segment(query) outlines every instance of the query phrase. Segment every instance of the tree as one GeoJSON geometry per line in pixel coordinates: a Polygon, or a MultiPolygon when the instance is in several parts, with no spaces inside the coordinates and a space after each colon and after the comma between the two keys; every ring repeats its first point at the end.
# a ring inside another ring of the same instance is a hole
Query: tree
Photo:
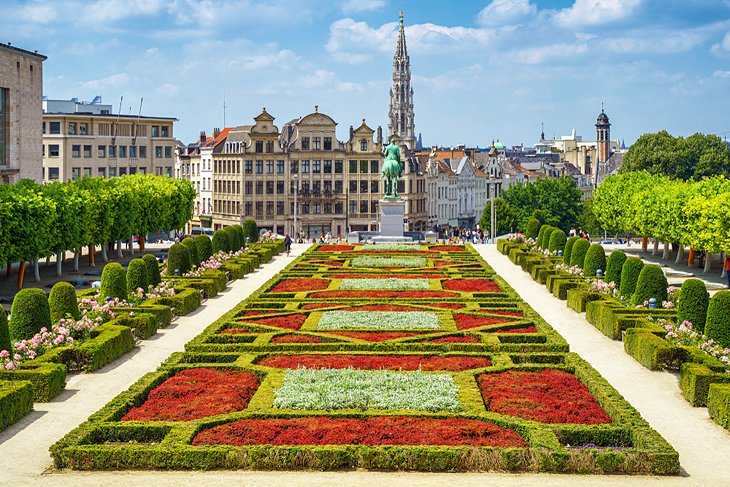
{"type": "Polygon", "coordinates": [[[692,278],[686,280],[681,286],[677,308],[677,324],[681,324],[685,321],[692,323],[695,330],[703,332],[705,327],[706,317],[710,299],[709,294],[703,281],[699,279],[692,278]]]}
{"type": "Polygon", "coordinates": [[[51,320],[50,309],[47,296],[41,289],[35,288],[21,289],[15,296],[11,308],[11,319],[9,325],[10,334],[12,339],[18,341],[31,338],[36,334],[40,332],[41,328],[51,329],[51,320]]]}
{"type": "Polygon", "coordinates": [[[51,289],[48,299],[52,323],[57,323],[60,319],[69,317],[75,320],[80,319],[80,313],[75,289],[72,284],[65,282],[57,282],[51,289]]]}
{"type": "Polygon", "coordinates": [[[248,243],[253,243],[258,241],[259,235],[258,227],[255,220],[249,218],[244,221],[242,228],[245,236],[248,240],[245,240],[242,242],[244,246],[248,243]]]}
{"type": "Polygon", "coordinates": [[[583,201],[582,211],[579,218],[579,226],[583,228],[587,234],[597,236],[602,236],[605,232],[594,212],[593,198],[591,197],[583,201]]]}
{"type": "Polygon", "coordinates": [[[564,230],[577,226],[582,209],[581,193],[571,178],[565,177],[563,178],[547,178],[523,185],[513,185],[502,192],[500,198],[510,205],[514,213],[518,226],[524,233],[527,229],[527,223],[530,217],[535,217],[545,224],[549,224],[564,230]]]}
{"type": "Polygon", "coordinates": [[[591,244],[586,253],[583,266],[584,274],[587,276],[596,276],[597,271],[600,270],[605,273],[606,269],[606,258],[604,248],[599,244],[591,244]]]}
{"type": "Polygon", "coordinates": [[[528,219],[526,231],[526,237],[529,238],[536,239],[541,225],[541,221],[533,216],[528,219]]]}
{"type": "MultiPolygon", "coordinates": [[[[501,198],[495,198],[496,220],[497,224],[496,233],[498,235],[502,235],[513,232],[517,227],[517,220],[515,214],[510,205],[501,198]]],[[[488,200],[483,210],[481,218],[479,222],[481,229],[487,232],[491,231],[491,201],[488,200]]]]}

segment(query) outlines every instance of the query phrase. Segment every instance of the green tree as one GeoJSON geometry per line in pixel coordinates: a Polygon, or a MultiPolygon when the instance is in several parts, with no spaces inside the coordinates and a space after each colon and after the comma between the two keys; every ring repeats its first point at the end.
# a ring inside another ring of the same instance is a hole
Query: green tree
{"type": "Polygon", "coordinates": [[[190,271],[191,267],[190,254],[187,247],[180,243],[174,243],[168,251],[167,268],[167,276],[175,275],[177,270],[181,275],[190,271]]]}
{"type": "Polygon", "coordinates": [[[730,347],[730,291],[719,291],[711,298],[707,313],[705,329],[705,335],[714,340],[724,347],[730,347]]]}
{"type": "Polygon", "coordinates": [[[213,250],[211,240],[207,235],[199,235],[194,238],[196,244],[197,254],[201,262],[207,261],[213,254],[213,250]]]}
{"type": "Polygon", "coordinates": [[[161,275],[159,265],[157,259],[154,255],[150,254],[145,254],[142,258],[146,266],[147,272],[147,280],[149,285],[156,287],[161,281],[161,275]]]}
{"type": "Polygon", "coordinates": [[[614,282],[617,288],[620,288],[622,266],[626,262],[627,256],[625,252],[621,250],[615,250],[609,255],[606,266],[605,281],[608,282],[614,282]]]}
{"type": "Polygon", "coordinates": [[[576,241],[581,240],[581,238],[577,236],[573,236],[568,238],[564,247],[563,258],[563,262],[569,265],[571,259],[572,249],[576,241]]]}
{"type": "Polygon", "coordinates": [[[540,220],[533,216],[528,218],[526,231],[526,237],[534,239],[537,238],[541,224],[540,220]]]}
{"type": "Polygon", "coordinates": [[[599,269],[605,273],[607,263],[604,248],[599,244],[591,244],[586,253],[583,266],[584,274],[587,276],[596,276],[596,274],[599,269]]]}
{"type": "Polygon", "coordinates": [[[128,265],[126,279],[127,277],[127,288],[128,292],[133,292],[140,288],[146,292],[149,285],[149,278],[147,265],[141,257],[130,261],[128,265]]]}
{"type": "Polygon", "coordinates": [[[600,236],[604,235],[604,230],[594,212],[593,198],[591,197],[583,201],[583,206],[579,221],[579,225],[583,228],[585,232],[592,236],[600,236]]]}
{"type": "Polygon", "coordinates": [[[10,334],[8,321],[6,312],[3,306],[0,306],[0,351],[5,350],[12,353],[12,344],[10,338],[10,334]]]}
{"type": "Polygon", "coordinates": [[[214,253],[223,252],[231,252],[231,244],[229,235],[223,230],[216,230],[213,235],[212,240],[212,249],[214,253]]]}
{"type": "Polygon", "coordinates": [[[644,265],[643,261],[637,257],[630,257],[623,263],[620,281],[620,295],[630,298],[634,294],[639,275],[644,265]]]}
{"type": "Polygon", "coordinates": [[[550,224],[564,230],[577,225],[582,209],[582,195],[580,191],[575,185],[572,178],[566,177],[562,178],[547,178],[523,185],[516,184],[503,191],[500,196],[513,210],[519,227],[524,233],[527,228],[527,223],[530,217],[535,217],[545,224],[550,224]]]}
{"type": "Polygon", "coordinates": [[[76,292],[72,284],[65,282],[57,282],[51,289],[48,299],[52,323],[57,323],[60,319],[69,317],[77,321],[80,317],[80,314],[76,292]]]}
{"type": "Polygon", "coordinates": [[[199,265],[201,261],[198,255],[198,250],[197,245],[193,237],[187,237],[180,242],[186,246],[189,252],[191,264],[194,265],[199,265]]]}
{"type": "Polygon", "coordinates": [[[657,299],[657,306],[661,306],[662,302],[667,300],[667,281],[663,271],[658,265],[648,264],[641,269],[633,296],[632,301],[635,305],[643,303],[651,298],[657,299]]]}
{"type": "Polygon", "coordinates": [[[563,251],[566,244],[567,239],[566,235],[564,231],[560,229],[556,229],[551,233],[548,245],[548,249],[553,252],[563,251]]]}
{"type": "Polygon", "coordinates": [[[102,299],[109,297],[113,298],[126,299],[127,297],[127,282],[125,269],[119,263],[113,262],[105,265],[101,277],[100,295],[102,299]]]}
{"type": "Polygon", "coordinates": [[[706,317],[710,299],[709,294],[703,281],[699,279],[692,278],[687,280],[682,284],[677,305],[677,324],[681,324],[685,321],[692,323],[695,330],[702,332],[705,330],[706,317]]]}
{"type": "MultiPolygon", "coordinates": [[[[513,211],[509,204],[500,198],[496,198],[495,201],[497,227],[496,232],[497,236],[509,233],[517,229],[517,221],[513,211]]],[[[487,232],[491,231],[491,201],[487,201],[482,213],[479,223],[481,229],[487,232]]]]}
{"type": "MultiPolygon", "coordinates": [[[[246,239],[248,237],[248,243],[253,243],[258,241],[259,237],[259,232],[258,227],[255,220],[251,219],[246,219],[243,224],[243,231],[246,239]]],[[[245,238],[243,244],[246,244],[245,238]]]]}
{"type": "Polygon", "coordinates": [[[14,298],[11,309],[11,319],[9,325],[10,335],[13,340],[18,341],[32,338],[36,334],[40,332],[41,328],[51,329],[51,321],[50,310],[47,296],[43,290],[36,288],[29,288],[18,291],[14,298]]]}
{"type": "Polygon", "coordinates": [[[590,243],[584,239],[580,239],[575,241],[572,247],[570,257],[570,266],[577,266],[583,269],[585,258],[587,252],[590,247],[590,243]]]}

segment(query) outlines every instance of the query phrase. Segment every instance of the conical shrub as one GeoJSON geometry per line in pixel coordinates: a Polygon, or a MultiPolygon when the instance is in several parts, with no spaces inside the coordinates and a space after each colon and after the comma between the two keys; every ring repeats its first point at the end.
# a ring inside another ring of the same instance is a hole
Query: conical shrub
{"type": "Polygon", "coordinates": [[[170,248],[168,252],[167,267],[167,275],[175,275],[175,270],[179,271],[181,275],[189,272],[191,268],[190,255],[187,247],[180,243],[175,243],[170,248]]]}
{"type": "Polygon", "coordinates": [[[576,241],[580,240],[580,237],[574,236],[568,238],[565,244],[563,254],[563,262],[568,265],[570,265],[571,256],[572,252],[572,248],[576,241]]]}
{"type": "Polygon", "coordinates": [[[695,330],[703,332],[705,328],[706,320],[710,298],[704,282],[699,279],[692,278],[686,280],[681,287],[677,307],[677,324],[682,324],[685,320],[691,322],[695,330]]]}
{"type": "Polygon", "coordinates": [[[249,239],[248,242],[251,243],[257,242],[259,238],[259,232],[257,224],[255,220],[251,219],[246,219],[243,224],[243,228],[244,238],[243,244],[245,245],[245,240],[246,236],[249,239]]]}
{"type": "Polygon", "coordinates": [[[18,341],[32,338],[34,335],[40,332],[41,328],[51,329],[51,322],[50,309],[47,296],[43,290],[36,288],[22,289],[16,294],[11,307],[11,320],[9,324],[10,335],[12,340],[18,341]]]}
{"type": "Polygon", "coordinates": [[[604,248],[599,244],[592,244],[587,251],[585,256],[583,268],[585,276],[596,276],[597,271],[599,269],[605,273],[607,263],[604,248]]]}
{"type": "Polygon", "coordinates": [[[224,252],[231,252],[231,244],[229,235],[223,230],[216,230],[213,235],[212,240],[212,247],[213,253],[224,252]]]}
{"type": "Polygon", "coordinates": [[[189,252],[190,262],[191,262],[191,266],[194,265],[198,266],[200,262],[200,257],[199,259],[198,253],[197,246],[194,239],[192,237],[188,237],[183,239],[181,243],[186,246],[189,252]]]}
{"type": "Polygon", "coordinates": [[[149,285],[155,287],[162,281],[161,276],[159,264],[157,259],[154,255],[146,254],[142,258],[146,266],[147,274],[147,280],[149,285]]]}
{"type": "Polygon", "coordinates": [[[705,335],[719,343],[723,347],[730,348],[730,291],[718,291],[711,299],[708,308],[705,329],[705,335]]]}
{"type": "Polygon", "coordinates": [[[199,235],[194,238],[196,245],[197,251],[197,255],[201,263],[202,262],[207,261],[213,254],[213,250],[211,240],[209,236],[205,235],[199,235]]]}
{"type": "Polygon", "coordinates": [[[5,350],[12,353],[13,350],[11,341],[10,336],[9,326],[6,312],[3,306],[0,305],[0,351],[5,350]]]}
{"type": "Polygon", "coordinates": [[[659,265],[650,264],[644,266],[640,271],[632,301],[635,305],[642,304],[651,298],[656,299],[658,308],[662,302],[667,300],[667,279],[659,265]]]}
{"type": "Polygon", "coordinates": [[[126,271],[119,263],[113,262],[105,265],[102,274],[101,279],[100,294],[102,299],[109,297],[123,299],[127,299],[127,288],[126,271]]]}
{"type": "Polygon", "coordinates": [[[567,240],[566,235],[564,231],[560,229],[555,229],[550,235],[550,239],[548,245],[548,249],[553,252],[563,251],[567,240]]]}
{"type": "Polygon", "coordinates": [[[224,230],[228,236],[230,243],[230,251],[235,252],[241,249],[242,243],[240,237],[240,233],[232,226],[224,228],[224,230]]]}
{"type": "Polygon", "coordinates": [[[149,281],[147,265],[141,257],[130,261],[127,270],[127,286],[128,292],[134,292],[139,288],[143,289],[146,293],[147,289],[148,291],[149,281]]]}
{"type": "Polygon", "coordinates": [[[526,237],[534,239],[538,236],[541,225],[541,222],[537,218],[531,217],[527,221],[526,237]]]}
{"type": "Polygon", "coordinates": [[[67,282],[57,282],[52,288],[48,298],[51,317],[51,323],[57,323],[60,319],[71,318],[77,321],[80,317],[77,295],[74,286],[67,282]]]}
{"type": "Polygon", "coordinates": [[[544,249],[548,249],[549,245],[550,238],[552,234],[555,230],[558,230],[554,227],[551,226],[547,228],[543,234],[542,247],[544,249]]]}
{"type": "Polygon", "coordinates": [[[582,269],[584,264],[585,258],[587,252],[590,247],[590,243],[584,239],[580,239],[575,241],[572,247],[570,257],[570,266],[577,266],[582,269]]]}
{"type": "Polygon", "coordinates": [[[614,250],[609,256],[607,261],[605,278],[606,282],[614,282],[618,288],[620,285],[620,279],[622,267],[627,258],[625,252],[621,250],[614,250]]]}
{"type": "Polygon", "coordinates": [[[623,265],[620,280],[620,286],[619,290],[621,295],[630,299],[633,295],[638,281],[639,275],[644,265],[643,261],[637,257],[631,257],[626,259],[623,265]]]}

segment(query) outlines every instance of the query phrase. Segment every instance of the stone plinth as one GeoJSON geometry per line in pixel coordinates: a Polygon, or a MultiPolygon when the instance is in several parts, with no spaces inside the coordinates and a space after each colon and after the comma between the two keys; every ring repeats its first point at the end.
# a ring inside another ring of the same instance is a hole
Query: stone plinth
{"type": "Polygon", "coordinates": [[[398,199],[382,199],[379,201],[380,215],[380,235],[383,237],[403,237],[403,231],[405,207],[405,201],[398,199]]]}

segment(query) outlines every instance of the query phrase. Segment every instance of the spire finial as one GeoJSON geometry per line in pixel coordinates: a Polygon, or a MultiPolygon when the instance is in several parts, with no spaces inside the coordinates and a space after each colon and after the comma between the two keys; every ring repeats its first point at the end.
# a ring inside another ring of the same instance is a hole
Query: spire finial
{"type": "Polygon", "coordinates": [[[602,109],[602,113],[604,113],[604,104],[602,101],[601,105],[602,109]]]}

